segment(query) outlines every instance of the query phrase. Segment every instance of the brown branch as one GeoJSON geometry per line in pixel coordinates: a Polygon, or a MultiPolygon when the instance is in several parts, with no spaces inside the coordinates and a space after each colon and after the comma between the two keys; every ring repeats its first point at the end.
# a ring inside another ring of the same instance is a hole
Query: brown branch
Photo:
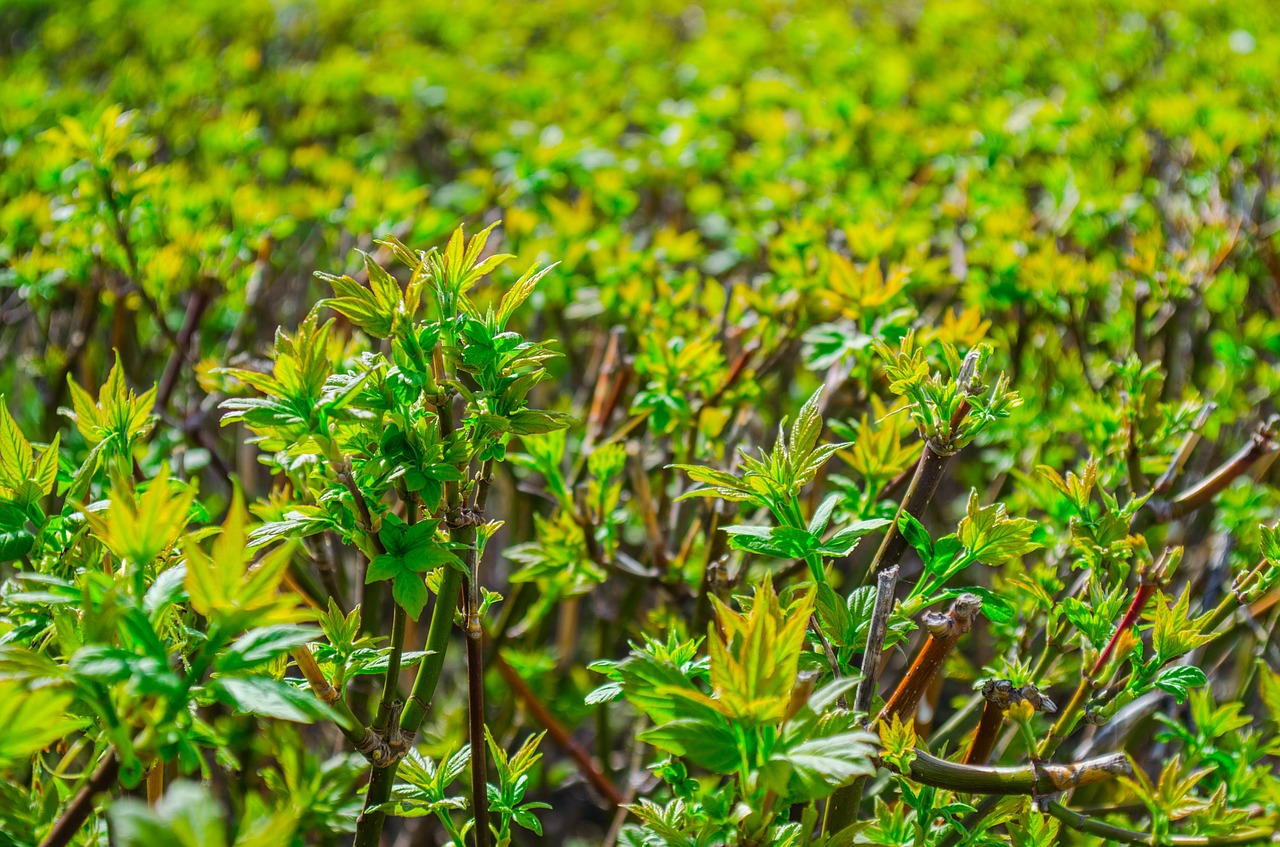
{"type": "Polygon", "coordinates": [[[985,763],[991,754],[1008,708],[1019,703],[1028,703],[1036,710],[1052,714],[1058,709],[1051,699],[1042,694],[1035,685],[1029,683],[1018,689],[1011,680],[999,680],[991,679],[983,684],[981,692],[984,702],[984,709],[969,750],[964,760],[965,765],[980,765],[985,763]]]}
{"type": "Polygon", "coordinates": [[[597,763],[574,739],[520,675],[496,650],[492,658],[493,665],[515,694],[523,701],[538,724],[546,729],[552,740],[572,758],[581,774],[615,809],[623,804],[625,800],[614,784],[606,777],[597,763]]]}
{"type": "Polygon", "coordinates": [[[999,732],[1004,722],[1004,715],[1011,702],[998,685],[989,680],[983,687],[984,706],[978,725],[963,763],[967,765],[981,765],[986,763],[995,745],[999,732]]]}
{"type": "Polygon", "coordinates": [[[1275,418],[1261,424],[1255,431],[1250,442],[1224,463],[1194,486],[1171,500],[1153,498],[1147,501],[1146,511],[1151,523],[1161,524],[1185,517],[1208,503],[1239,477],[1248,472],[1254,464],[1265,458],[1273,456],[1280,447],[1276,441],[1274,432],[1275,418]]]}
{"type": "Polygon", "coordinates": [[[1104,669],[1121,637],[1131,628],[1137,624],[1146,606],[1155,592],[1166,580],[1171,569],[1181,557],[1182,547],[1165,548],[1160,558],[1149,571],[1144,571],[1141,576],[1142,580],[1130,605],[1120,623],[1100,654],[1088,675],[1090,679],[1096,680],[1099,673],[1104,669]]]}
{"type": "Polygon", "coordinates": [[[476,847],[487,847],[491,842],[487,777],[487,750],[484,709],[483,654],[482,634],[474,605],[469,601],[468,606],[467,648],[469,737],[471,745],[472,807],[474,822],[474,837],[476,847]]]}
{"type": "Polygon", "coordinates": [[[350,708],[341,692],[334,688],[316,661],[309,645],[303,645],[291,652],[297,666],[318,699],[335,711],[339,718],[335,724],[356,750],[362,754],[372,765],[384,767],[393,757],[393,752],[385,739],[362,724],[350,708]]]}
{"type": "MultiPolygon", "coordinates": [[[[957,448],[947,452],[927,439],[919,461],[893,523],[888,529],[880,547],[859,583],[866,585],[879,570],[899,564],[909,545],[905,537],[898,528],[898,522],[904,512],[919,520],[936,492],[944,472],[957,448]]],[[[976,351],[971,351],[966,357],[956,381],[963,391],[969,392],[973,387],[978,356],[976,351]]],[[[971,409],[967,400],[960,403],[950,422],[953,433],[971,409]]]]}
{"type": "Polygon", "coordinates": [[[189,357],[192,340],[211,297],[200,287],[192,291],[182,325],[177,336],[175,348],[170,354],[157,389],[156,408],[164,410],[176,386],[183,362],[189,357]]]}
{"type": "Polygon", "coordinates": [[[861,584],[867,584],[873,575],[886,568],[899,564],[909,545],[905,537],[898,529],[898,519],[904,512],[919,520],[936,492],[946,468],[951,459],[951,455],[937,453],[931,444],[926,443],[907,490],[904,496],[893,524],[889,527],[874,558],[863,575],[861,584]]]}
{"type": "Polygon", "coordinates": [[[898,578],[898,565],[893,565],[877,574],[877,589],[868,631],[867,641],[861,664],[862,677],[855,692],[854,712],[869,714],[877,686],[882,654],[887,634],[888,621],[894,604],[896,586],[898,578]]]}
{"type": "Polygon", "coordinates": [[[1177,477],[1182,471],[1191,454],[1201,439],[1201,431],[1217,408],[1217,403],[1207,402],[1201,409],[1194,422],[1191,430],[1187,433],[1163,474],[1157,480],[1152,490],[1154,496],[1161,497],[1168,493],[1177,477]]]}
{"type": "Polygon", "coordinates": [[[930,635],[901,681],[876,719],[875,723],[887,722],[896,714],[904,723],[912,719],[927,686],[941,668],[945,659],[962,635],[970,630],[981,607],[981,600],[977,595],[966,593],[956,598],[948,612],[944,613],[931,612],[926,614],[923,622],[930,635]]]}
{"type": "Polygon", "coordinates": [[[371,511],[367,501],[355,483],[352,466],[349,460],[343,460],[343,465],[339,468],[337,476],[339,481],[349,492],[357,509],[357,515],[359,526],[375,549],[380,553],[386,552],[374,527],[371,511]]]}
{"type": "Polygon", "coordinates": [[[39,847],[64,847],[69,844],[94,810],[94,799],[97,795],[106,791],[117,779],[120,769],[120,761],[114,749],[109,749],[105,757],[86,785],[79,791],[39,847]]]}
{"type": "Polygon", "coordinates": [[[622,341],[626,330],[619,326],[611,329],[602,361],[597,376],[587,420],[587,441],[593,444],[603,430],[616,404],[618,384],[621,380],[615,380],[615,376],[622,363],[622,341]]]}

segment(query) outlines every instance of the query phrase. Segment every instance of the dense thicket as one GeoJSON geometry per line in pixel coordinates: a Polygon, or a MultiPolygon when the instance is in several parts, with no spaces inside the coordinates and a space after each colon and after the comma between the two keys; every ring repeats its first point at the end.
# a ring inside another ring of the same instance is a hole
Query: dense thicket
{"type": "Polygon", "coordinates": [[[980,2],[835,4],[796,2],[449,3],[96,0],[0,5],[0,659],[0,844],[339,844],[482,843],[547,839],[628,845],[1134,843],[1217,845],[1271,838],[1280,797],[1274,766],[1280,705],[1274,431],[1280,348],[1280,10],[1265,3],[980,2]]]}

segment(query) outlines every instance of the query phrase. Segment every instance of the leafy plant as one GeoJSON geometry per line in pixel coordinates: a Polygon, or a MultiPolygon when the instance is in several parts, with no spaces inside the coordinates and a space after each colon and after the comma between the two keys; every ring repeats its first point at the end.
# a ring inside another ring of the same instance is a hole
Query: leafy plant
{"type": "Polygon", "coordinates": [[[817,845],[1245,844],[1274,837],[1280,662],[1270,636],[1280,615],[1275,455],[1280,315],[1275,124],[1280,20],[1271,4],[1077,2],[902,4],[659,2],[623,11],[577,0],[490,7],[455,3],[98,0],[0,5],[0,844],[206,844],[817,845]]]}

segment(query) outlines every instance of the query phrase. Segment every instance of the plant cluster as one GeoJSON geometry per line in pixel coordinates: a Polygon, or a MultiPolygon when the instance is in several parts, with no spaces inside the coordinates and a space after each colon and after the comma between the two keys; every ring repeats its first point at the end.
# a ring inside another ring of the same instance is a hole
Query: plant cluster
{"type": "Polygon", "coordinates": [[[0,6],[0,739],[0,846],[539,844],[639,847],[1134,844],[1210,847],[1270,841],[1280,826],[1280,550],[1276,401],[1280,386],[1280,160],[1275,145],[1280,18],[1268,4],[1109,2],[876,4],[668,2],[615,6],[571,0],[493,8],[459,3],[89,0],[0,6]]]}

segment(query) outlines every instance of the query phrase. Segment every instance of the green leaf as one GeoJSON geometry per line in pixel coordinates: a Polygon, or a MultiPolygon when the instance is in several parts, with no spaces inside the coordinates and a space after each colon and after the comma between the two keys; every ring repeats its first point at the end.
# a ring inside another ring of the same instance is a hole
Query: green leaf
{"type": "Polygon", "coordinates": [[[557,412],[525,409],[514,413],[507,418],[510,432],[516,435],[542,434],[567,428],[578,420],[571,415],[557,412]]]}
{"type": "Polygon", "coordinates": [[[429,598],[429,594],[422,576],[411,570],[402,570],[397,574],[393,583],[393,596],[396,602],[403,607],[412,620],[418,620],[429,598]]]}
{"type": "Polygon", "coordinates": [[[270,660],[281,654],[313,640],[320,634],[315,628],[289,624],[279,624],[251,630],[236,640],[217,660],[215,666],[220,671],[233,671],[253,666],[270,660]]]}
{"type": "Polygon", "coordinates": [[[404,561],[397,556],[389,554],[380,554],[370,562],[366,571],[365,584],[392,579],[405,568],[404,561]]]}
{"type": "Polygon", "coordinates": [[[250,549],[264,546],[284,538],[302,538],[317,534],[332,526],[334,521],[318,506],[296,506],[287,513],[283,520],[266,523],[249,533],[249,545],[250,549]]]}
{"type": "Polygon", "coordinates": [[[1004,505],[999,503],[983,508],[979,506],[976,490],[971,490],[966,517],[960,523],[957,534],[960,541],[973,559],[994,567],[998,566],[1038,549],[1041,545],[1031,540],[1031,536],[1036,527],[1035,521],[1022,518],[1009,518],[1005,513],[1004,505]]]}
{"type": "Polygon", "coordinates": [[[239,713],[257,715],[300,723],[310,723],[319,719],[339,720],[338,716],[312,693],[300,690],[285,682],[273,679],[257,677],[216,677],[212,683],[217,699],[231,706],[239,713]]]}
{"type": "Polygon", "coordinates": [[[47,687],[28,689],[24,683],[8,679],[0,679],[0,765],[20,764],[25,768],[28,757],[78,729],[83,725],[83,721],[73,716],[71,709],[72,697],[69,692],[47,687]]]}
{"type": "Polygon", "coordinates": [[[825,581],[817,584],[816,601],[816,609],[829,639],[837,646],[852,646],[854,635],[854,623],[846,601],[841,597],[825,581]]]}
{"type": "Polygon", "coordinates": [[[1206,674],[1198,667],[1187,665],[1167,668],[1161,672],[1154,682],[1155,686],[1173,695],[1177,703],[1182,703],[1187,697],[1191,688],[1197,688],[1205,686],[1208,681],[1206,674]]]}
{"type": "Polygon", "coordinates": [[[825,531],[835,507],[841,501],[841,495],[837,493],[831,493],[818,505],[807,527],[810,534],[815,535],[820,535],[825,531]]]}
{"type": "Polygon", "coordinates": [[[1013,620],[1016,610],[1012,603],[1000,595],[986,588],[977,586],[970,586],[961,588],[945,590],[938,595],[936,599],[943,602],[953,599],[964,593],[975,594],[982,599],[981,613],[994,623],[1007,623],[1013,620]]]}
{"type": "Polygon", "coordinates": [[[1153,610],[1155,622],[1152,631],[1152,647],[1159,664],[1164,664],[1210,641],[1214,636],[1210,633],[1201,633],[1196,623],[1190,620],[1190,586],[1187,585],[1175,603],[1166,603],[1162,598],[1158,598],[1153,610]]]}
{"type": "Polygon", "coordinates": [[[876,754],[876,737],[864,731],[851,731],[830,736],[808,739],[789,749],[776,751],[770,758],[762,777],[767,785],[793,802],[807,802],[828,796],[858,776],[868,776],[875,772],[873,758],[876,754]]]}
{"type": "Polygon", "coordinates": [[[879,530],[891,524],[892,520],[879,518],[856,521],[841,529],[823,544],[815,549],[823,555],[831,557],[838,557],[847,556],[855,548],[862,537],[868,534],[879,530]]]}
{"type": "Polygon", "coordinates": [[[786,560],[803,557],[817,541],[807,534],[787,527],[773,527],[742,525],[734,525],[723,528],[729,536],[730,548],[786,560]]]}
{"type": "Polygon", "coordinates": [[[35,539],[33,535],[25,529],[10,529],[0,531],[0,563],[6,563],[18,560],[26,556],[33,548],[35,539]]]}
{"type": "Polygon", "coordinates": [[[715,719],[705,718],[677,718],[640,733],[637,738],[667,753],[687,759],[691,763],[714,773],[727,774],[735,772],[741,763],[736,737],[727,720],[717,715],[715,719]]]}
{"type": "Polygon", "coordinates": [[[813,449],[821,433],[823,423],[819,410],[819,404],[822,392],[821,388],[812,394],[798,413],[790,435],[789,451],[793,457],[797,458],[808,455],[813,449]]]}
{"type": "Polygon", "coordinates": [[[17,488],[31,477],[33,468],[33,450],[9,413],[4,403],[4,398],[0,395],[0,487],[17,488]]]}
{"type": "Polygon", "coordinates": [[[899,515],[897,521],[898,530],[909,544],[914,548],[926,564],[933,561],[933,546],[927,531],[919,521],[912,515],[904,510],[899,515]]]}

